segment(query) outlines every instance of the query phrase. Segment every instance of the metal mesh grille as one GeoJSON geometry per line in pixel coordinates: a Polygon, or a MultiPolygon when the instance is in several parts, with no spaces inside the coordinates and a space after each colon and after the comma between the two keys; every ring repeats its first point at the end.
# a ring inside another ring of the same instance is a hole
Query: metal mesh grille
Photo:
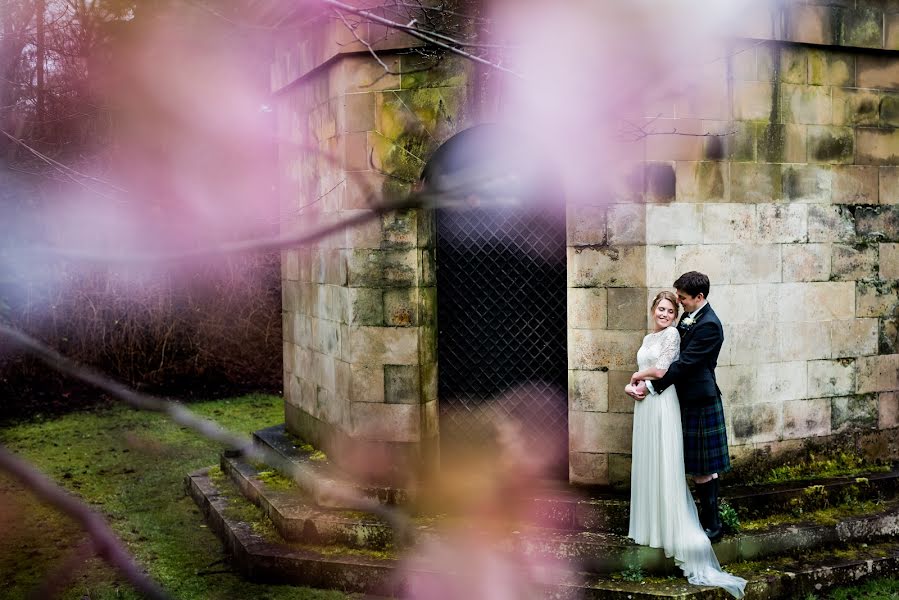
{"type": "Polygon", "coordinates": [[[438,351],[441,438],[446,442],[477,442],[493,418],[516,418],[521,424],[532,450],[554,457],[560,476],[567,477],[566,257],[564,220],[548,208],[545,212],[477,209],[461,211],[437,211],[438,351]]]}

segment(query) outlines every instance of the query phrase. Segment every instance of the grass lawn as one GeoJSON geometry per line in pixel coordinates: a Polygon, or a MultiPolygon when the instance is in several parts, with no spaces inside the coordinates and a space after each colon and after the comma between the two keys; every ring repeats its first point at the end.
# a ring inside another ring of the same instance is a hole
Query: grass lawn
{"type": "MultiPolygon", "coordinates": [[[[217,463],[219,448],[156,414],[113,408],[8,426],[0,431],[0,443],[39,467],[53,479],[101,511],[137,559],[175,599],[309,599],[334,600],[347,598],[345,594],[288,586],[256,585],[243,581],[227,564],[220,540],[206,528],[195,504],[184,494],[183,479],[189,471],[217,463]]],[[[12,480],[0,474],[0,599],[25,598],[78,544],[84,535],[73,522],[38,502],[12,480]]],[[[284,421],[281,397],[254,395],[240,398],[192,404],[190,408],[233,431],[246,433],[284,421]]],[[[80,567],[62,597],[93,600],[138,598],[128,585],[100,559],[93,559],[80,567]]]]}

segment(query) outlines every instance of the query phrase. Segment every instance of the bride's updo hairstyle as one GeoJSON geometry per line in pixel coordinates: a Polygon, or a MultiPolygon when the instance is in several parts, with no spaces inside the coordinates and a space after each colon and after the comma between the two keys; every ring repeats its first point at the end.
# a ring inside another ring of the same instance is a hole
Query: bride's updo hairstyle
{"type": "Polygon", "coordinates": [[[677,319],[679,312],[679,305],[675,294],[666,290],[658,293],[651,304],[650,314],[652,314],[661,300],[667,300],[671,302],[674,308],[674,318],[677,319]]]}

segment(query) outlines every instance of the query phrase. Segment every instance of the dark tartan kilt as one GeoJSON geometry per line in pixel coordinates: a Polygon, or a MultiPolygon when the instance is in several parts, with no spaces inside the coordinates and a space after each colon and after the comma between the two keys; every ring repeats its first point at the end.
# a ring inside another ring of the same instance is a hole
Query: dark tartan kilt
{"type": "Polygon", "coordinates": [[[681,413],[683,429],[685,472],[690,475],[703,475],[728,472],[731,468],[725,420],[720,399],[711,406],[695,407],[681,406],[681,413]]]}

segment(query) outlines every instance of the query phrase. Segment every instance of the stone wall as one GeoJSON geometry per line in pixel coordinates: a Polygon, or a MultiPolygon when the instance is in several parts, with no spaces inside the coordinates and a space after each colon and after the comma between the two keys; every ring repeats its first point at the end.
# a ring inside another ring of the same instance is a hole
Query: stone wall
{"type": "Polygon", "coordinates": [[[724,323],[726,339],[717,371],[723,394],[733,456],[738,459],[755,447],[776,451],[795,447],[805,440],[845,432],[896,428],[899,423],[899,279],[899,166],[899,52],[899,5],[889,2],[856,7],[792,5],[771,9],[761,3],[744,23],[747,39],[720,49],[724,59],[703,65],[688,84],[690,91],[634,117],[660,114],[651,129],[701,135],[654,135],[637,142],[644,157],[623,179],[623,185],[593,206],[570,207],[569,221],[570,478],[575,482],[624,484],[628,481],[633,402],[621,391],[635,367],[634,355],[647,325],[648,300],[686,270],[702,270],[712,278],[710,301],[724,323]]]}
{"type": "MultiPolygon", "coordinates": [[[[436,303],[433,214],[421,210],[393,211],[314,245],[283,252],[284,383],[285,417],[288,429],[338,459],[350,471],[375,480],[402,480],[435,460],[437,435],[436,303]]],[[[335,20],[322,20],[283,30],[273,73],[279,123],[283,234],[370,213],[373,204],[408,194],[432,151],[464,125],[467,65],[451,58],[436,62],[409,50],[414,40],[384,32],[370,32],[388,72],[335,20]]]]}

